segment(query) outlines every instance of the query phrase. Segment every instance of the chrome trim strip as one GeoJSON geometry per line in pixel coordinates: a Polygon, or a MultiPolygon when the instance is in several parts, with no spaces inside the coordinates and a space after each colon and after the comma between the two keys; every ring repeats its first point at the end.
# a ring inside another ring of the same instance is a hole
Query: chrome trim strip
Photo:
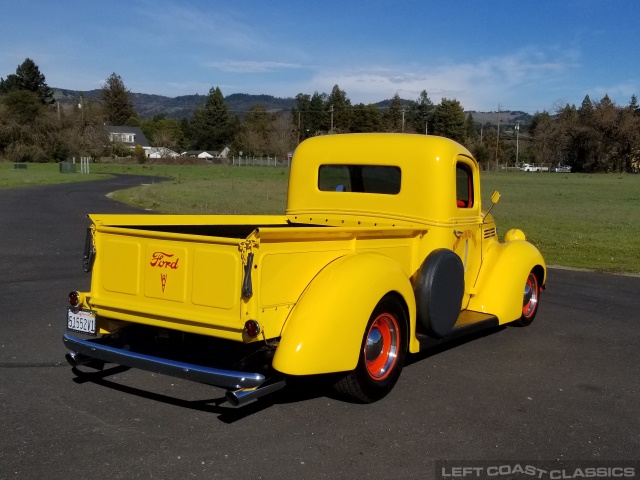
{"type": "Polygon", "coordinates": [[[266,381],[266,377],[260,374],[227,370],[191,364],[153,356],[121,349],[78,338],[65,333],[62,340],[68,349],[78,354],[107,362],[140,369],[193,381],[230,389],[256,388],[266,381]]]}

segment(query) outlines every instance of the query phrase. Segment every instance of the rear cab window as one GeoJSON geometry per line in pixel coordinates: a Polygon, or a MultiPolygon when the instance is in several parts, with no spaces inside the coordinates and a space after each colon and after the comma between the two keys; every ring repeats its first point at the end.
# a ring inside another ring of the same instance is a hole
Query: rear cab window
{"type": "Polygon", "coordinates": [[[320,165],[318,175],[318,187],[319,191],[352,192],[395,195],[399,193],[401,189],[401,169],[396,166],[362,165],[335,165],[320,165]]]}

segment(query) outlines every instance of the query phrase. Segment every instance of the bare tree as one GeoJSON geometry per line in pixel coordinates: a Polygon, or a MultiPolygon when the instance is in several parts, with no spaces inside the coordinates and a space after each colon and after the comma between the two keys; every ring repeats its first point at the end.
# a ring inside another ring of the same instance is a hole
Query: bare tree
{"type": "Polygon", "coordinates": [[[276,155],[285,157],[294,147],[296,140],[291,124],[287,115],[282,114],[275,116],[269,125],[269,130],[267,140],[267,144],[270,152],[276,155]]]}

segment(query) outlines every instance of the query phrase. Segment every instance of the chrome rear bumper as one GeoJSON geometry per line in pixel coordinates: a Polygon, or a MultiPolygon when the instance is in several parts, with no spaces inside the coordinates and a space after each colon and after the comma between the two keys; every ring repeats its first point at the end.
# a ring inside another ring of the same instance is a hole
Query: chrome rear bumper
{"type": "Polygon", "coordinates": [[[268,380],[263,374],[227,370],[182,362],[131,351],[79,338],[65,333],[62,340],[71,353],[66,359],[73,365],[79,365],[94,360],[112,363],[194,381],[228,389],[254,389],[260,386],[268,380]]]}

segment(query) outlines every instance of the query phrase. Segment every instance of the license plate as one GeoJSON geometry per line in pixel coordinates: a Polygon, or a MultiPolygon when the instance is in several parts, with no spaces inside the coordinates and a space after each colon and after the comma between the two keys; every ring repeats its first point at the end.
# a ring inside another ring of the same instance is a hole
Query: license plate
{"type": "Polygon", "coordinates": [[[68,309],[67,324],[67,329],[71,331],[96,336],[96,320],[94,312],[87,310],[75,310],[70,308],[68,309]]]}

